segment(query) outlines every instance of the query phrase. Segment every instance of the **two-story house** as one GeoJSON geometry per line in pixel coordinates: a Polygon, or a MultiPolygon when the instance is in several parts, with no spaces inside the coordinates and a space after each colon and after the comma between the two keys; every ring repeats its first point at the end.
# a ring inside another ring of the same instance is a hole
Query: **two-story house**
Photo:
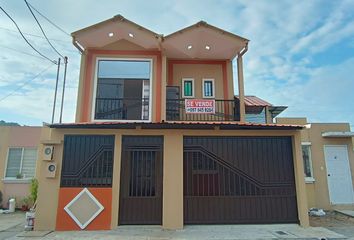
{"type": "Polygon", "coordinates": [[[247,51],[249,40],[203,22],[198,23],[165,36],[147,29],[118,15],[110,19],[73,33],[73,43],[82,53],[76,117],[75,123],[53,124],[43,131],[39,171],[39,193],[35,225],[36,230],[87,230],[110,229],[127,224],[157,224],[166,229],[181,229],[185,224],[297,223],[308,227],[308,219],[300,134],[302,126],[289,124],[273,124],[272,119],[286,107],[274,106],[260,99],[244,95],[243,56],[247,51]],[[233,73],[233,59],[237,64],[237,72],[233,73]],[[237,86],[233,86],[236,75],[237,86]]]}

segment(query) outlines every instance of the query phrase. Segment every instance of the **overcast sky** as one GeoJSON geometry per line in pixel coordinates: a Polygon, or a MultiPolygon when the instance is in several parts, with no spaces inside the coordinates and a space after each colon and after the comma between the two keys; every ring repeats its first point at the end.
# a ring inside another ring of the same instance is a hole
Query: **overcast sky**
{"type": "MultiPolygon", "coordinates": [[[[256,95],[276,105],[285,105],[290,107],[280,116],[307,117],[312,122],[349,122],[354,125],[354,0],[322,1],[265,1],[207,0],[149,1],[117,0],[113,1],[79,0],[28,0],[33,6],[62,28],[69,33],[119,14],[158,33],[167,34],[202,20],[251,40],[248,51],[244,58],[245,89],[246,95],[256,95]]],[[[44,122],[50,122],[55,82],[56,66],[36,54],[24,41],[17,32],[15,25],[0,11],[0,120],[12,121],[27,125],[40,125],[44,122]],[[32,80],[37,74],[44,71],[38,78],[32,80]]],[[[58,30],[37,14],[38,18],[55,47],[64,55],[69,57],[68,73],[63,122],[73,122],[75,113],[80,55],[71,43],[71,37],[58,30]]],[[[0,4],[16,21],[31,43],[43,53],[53,59],[59,58],[43,38],[39,28],[22,0],[0,0],[0,4]]],[[[57,110],[61,107],[58,101],[57,110]]],[[[58,120],[59,110],[55,118],[58,120]]]]}

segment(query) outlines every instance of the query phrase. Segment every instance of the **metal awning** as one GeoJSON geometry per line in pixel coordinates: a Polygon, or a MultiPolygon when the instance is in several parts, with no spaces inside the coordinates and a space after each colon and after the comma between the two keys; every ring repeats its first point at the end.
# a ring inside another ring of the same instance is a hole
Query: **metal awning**
{"type": "Polygon", "coordinates": [[[329,137],[336,138],[345,138],[354,137],[354,132],[323,132],[322,135],[322,137],[327,137],[331,138],[329,137]]]}
{"type": "Polygon", "coordinates": [[[272,118],[274,118],[284,111],[286,108],[287,110],[287,106],[271,106],[270,105],[269,110],[272,116],[272,118]]]}

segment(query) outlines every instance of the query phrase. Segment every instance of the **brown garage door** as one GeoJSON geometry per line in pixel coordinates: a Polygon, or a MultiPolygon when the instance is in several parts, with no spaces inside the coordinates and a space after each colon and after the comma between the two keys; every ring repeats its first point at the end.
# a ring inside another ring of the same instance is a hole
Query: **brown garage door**
{"type": "Polygon", "coordinates": [[[184,224],[223,223],[292,223],[298,222],[297,207],[295,188],[293,162],[291,137],[184,137],[184,224]]]}
{"type": "Polygon", "coordinates": [[[119,219],[119,224],[162,224],[162,167],[163,145],[163,137],[157,136],[123,136],[121,166],[120,196],[119,219]]]}

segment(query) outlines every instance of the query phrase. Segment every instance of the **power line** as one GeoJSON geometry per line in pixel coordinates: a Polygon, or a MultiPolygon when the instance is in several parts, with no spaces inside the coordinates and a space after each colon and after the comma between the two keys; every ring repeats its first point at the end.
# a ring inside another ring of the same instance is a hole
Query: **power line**
{"type": "MultiPolygon", "coordinates": [[[[26,35],[39,38],[46,39],[42,36],[41,36],[34,34],[25,32],[21,32],[25,35],[26,35]]],[[[50,40],[60,42],[71,43],[71,41],[67,40],[63,40],[51,38],[48,39],[50,40]]],[[[0,26],[0,29],[11,32],[18,33],[18,31],[10,29],[3,27],[0,26]]]]}
{"type": "Polygon", "coordinates": [[[52,60],[43,54],[34,47],[26,38],[23,34],[21,30],[13,18],[0,6],[0,8],[7,16],[15,25],[22,37],[31,48],[44,58],[53,63],[56,64],[56,61],[52,60]]]}
{"type": "Polygon", "coordinates": [[[12,48],[6,46],[0,45],[1,48],[5,48],[19,53],[34,57],[39,58],[43,60],[44,59],[40,56],[25,52],[12,48]]]}
{"type": "Polygon", "coordinates": [[[52,67],[54,65],[49,65],[48,67],[44,69],[39,73],[32,78],[26,81],[20,86],[2,98],[1,97],[0,102],[7,98],[8,97],[12,95],[16,92],[21,89],[26,85],[40,76],[52,67]]]}
{"type": "Polygon", "coordinates": [[[71,37],[71,35],[64,30],[53,22],[40,12],[32,5],[28,3],[31,7],[33,10],[34,10],[45,19],[55,27],[65,34],[71,37]]]}
{"type": "Polygon", "coordinates": [[[52,44],[49,40],[44,31],[41,25],[36,17],[33,12],[31,8],[26,0],[23,1],[26,3],[26,4],[28,8],[38,25],[43,35],[47,41],[48,43],[52,48],[60,57],[64,58],[64,56],[57,51],[57,50],[52,44]]]}

